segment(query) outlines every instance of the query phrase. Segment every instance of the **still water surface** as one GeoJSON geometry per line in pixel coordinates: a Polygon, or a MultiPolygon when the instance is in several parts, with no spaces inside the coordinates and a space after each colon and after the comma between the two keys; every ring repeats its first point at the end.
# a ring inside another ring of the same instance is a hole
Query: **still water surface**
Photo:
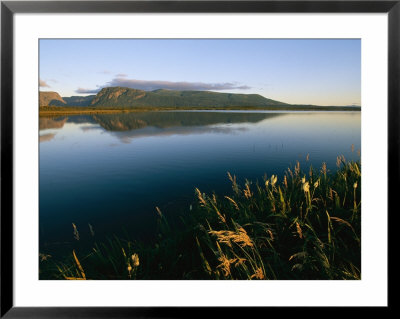
{"type": "Polygon", "coordinates": [[[195,199],[194,192],[195,186],[205,193],[230,194],[231,186],[226,172],[237,175],[240,184],[246,179],[262,181],[264,175],[277,174],[281,176],[288,167],[293,167],[298,159],[303,168],[313,165],[318,168],[326,161],[329,170],[336,170],[336,156],[342,154],[348,159],[359,159],[357,152],[361,146],[361,112],[242,112],[183,111],[178,112],[154,112],[40,118],[40,199],[39,216],[41,249],[49,250],[60,245],[67,245],[73,241],[72,223],[76,224],[83,240],[90,235],[88,223],[92,225],[97,237],[103,237],[114,233],[121,234],[124,228],[131,238],[150,239],[155,233],[157,205],[167,216],[176,215],[189,211],[190,203],[195,199]],[[305,161],[309,153],[309,162],[305,161]]]}

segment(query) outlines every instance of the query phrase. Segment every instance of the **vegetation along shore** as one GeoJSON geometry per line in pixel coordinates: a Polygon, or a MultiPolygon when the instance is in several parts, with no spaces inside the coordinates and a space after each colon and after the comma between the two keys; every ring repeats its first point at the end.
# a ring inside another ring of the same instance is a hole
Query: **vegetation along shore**
{"type": "Polygon", "coordinates": [[[198,110],[235,110],[268,111],[354,111],[360,111],[362,108],[355,106],[356,107],[316,106],[305,106],[301,105],[297,106],[276,107],[246,107],[245,109],[242,107],[173,107],[139,107],[135,108],[119,107],[114,108],[82,107],[39,107],[39,116],[53,116],[93,114],[106,114],[123,113],[136,112],[157,111],[198,110]]]}
{"type": "Polygon", "coordinates": [[[100,279],[213,279],[277,279],[282,280],[307,279],[361,279],[361,162],[346,161],[345,156],[337,156],[337,170],[329,172],[324,162],[318,169],[309,165],[303,169],[298,162],[282,176],[264,176],[261,182],[247,181],[239,185],[237,176],[227,173],[233,189],[229,194],[206,194],[195,187],[193,203],[176,223],[165,216],[157,206],[153,212],[157,216],[158,230],[151,242],[146,243],[130,240],[117,235],[106,241],[97,242],[94,229],[89,225],[88,229],[94,238],[92,250],[82,248],[79,233],[84,230],[72,225],[74,245],[66,256],[55,258],[45,251],[39,253],[39,279],[73,279],[77,280],[100,279]]]}

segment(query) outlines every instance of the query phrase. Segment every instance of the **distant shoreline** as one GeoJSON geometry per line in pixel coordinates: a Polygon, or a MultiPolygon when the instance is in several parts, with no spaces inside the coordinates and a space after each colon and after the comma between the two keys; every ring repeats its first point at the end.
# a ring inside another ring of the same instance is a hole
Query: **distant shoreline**
{"type": "Polygon", "coordinates": [[[69,115],[75,115],[108,114],[122,113],[141,112],[168,111],[179,111],[202,110],[207,111],[224,110],[265,111],[354,111],[361,111],[361,107],[354,106],[315,106],[293,105],[286,106],[253,107],[173,107],[145,107],[125,108],[127,107],[116,108],[80,107],[56,107],[52,106],[48,107],[39,107],[39,116],[69,115]]]}

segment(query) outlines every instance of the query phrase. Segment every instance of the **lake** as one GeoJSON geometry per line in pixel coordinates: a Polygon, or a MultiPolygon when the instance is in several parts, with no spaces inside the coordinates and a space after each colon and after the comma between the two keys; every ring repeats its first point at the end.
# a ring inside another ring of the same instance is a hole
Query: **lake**
{"type": "Polygon", "coordinates": [[[260,111],[168,111],[164,112],[146,112],[69,116],[54,118],[39,118],[40,173],[39,236],[40,248],[50,252],[74,243],[72,222],[77,226],[82,241],[90,236],[89,223],[98,237],[123,234],[133,239],[149,240],[155,235],[157,217],[156,206],[166,215],[171,217],[189,213],[192,202],[196,200],[194,188],[198,188],[203,192],[229,196],[232,191],[227,172],[237,176],[240,185],[247,179],[262,182],[265,175],[278,174],[280,183],[286,168],[295,166],[297,159],[307,171],[310,164],[319,169],[324,161],[331,172],[336,169],[336,156],[343,154],[347,160],[358,160],[361,143],[361,112],[282,112],[260,111]]]}

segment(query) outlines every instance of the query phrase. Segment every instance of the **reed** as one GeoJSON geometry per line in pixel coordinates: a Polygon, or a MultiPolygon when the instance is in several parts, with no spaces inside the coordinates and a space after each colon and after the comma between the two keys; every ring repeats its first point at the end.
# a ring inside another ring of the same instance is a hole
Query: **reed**
{"type": "MultiPolygon", "coordinates": [[[[154,216],[158,222],[158,234],[151,243],[136,242],[116,236],[103,243],[94,242],[92,252],[77,251],[62,260],[55,260],[43,252],[40,259],[40,278],[45,279],[244,279],[248,280],[261,279],[329,279],[336,280],[347,279],[356,280],[361,279],[361,167],[360,162],[347,161],[343,156],[338,156],[336,172],[330,172],[324,162],[318,170],[309,165],[304,171],[297,161],[293,171],[288,169],[283,176],[265,177],[262,185],[245,180],[243,186],[239,185],[237,177],[227,173],[234,192],[224,195],[202,193],[197,187],[194,191],[194,201],[182,218],[183,227],[173,226],[157,206],[154,216]]],[[[73,223],[74,235],[76,239],[78,232],[73,223]]],[[[89,231],[94,235],[92,226],[89,231]]]]}

